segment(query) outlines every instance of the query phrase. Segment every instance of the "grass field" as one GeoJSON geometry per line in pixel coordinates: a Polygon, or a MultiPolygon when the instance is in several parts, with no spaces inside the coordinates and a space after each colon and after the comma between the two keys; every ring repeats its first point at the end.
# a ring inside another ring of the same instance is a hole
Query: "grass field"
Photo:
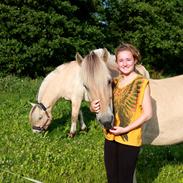
{"type": "MultiPolygon", "coordinates": [[[[88,132],[78,132],[76,136],[72,139],[67,137],[70,127],[70,102],[62,100],[55,105],[53,112],[53,121],[48,131],[43,134],[33,134],[28,121],[28,114],[31,107],[28,101],[35,102],[36,94],[42,79],[32,80],[28,78],[22,79],[10,76],[5,78],[0,78],[0,182],[5,183],[23,183],[34,182],[29,178],[46,183],[107,183],[103,159],[103,143],[104,139],[100,125],[95,120],[95,116],[89,111],[87,103],[83,103],[82,107],[86,124],[88,128],[88,132]]],[[[137,179],[138,183],[183,183],[183,144],[162,147],[148,146],[144,146],[139,158],[137,169],[137,179]]]]}

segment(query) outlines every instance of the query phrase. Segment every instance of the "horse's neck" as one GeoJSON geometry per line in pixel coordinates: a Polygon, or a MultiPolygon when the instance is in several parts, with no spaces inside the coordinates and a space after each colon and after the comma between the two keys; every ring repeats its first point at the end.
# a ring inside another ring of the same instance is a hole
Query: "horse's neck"
{"type": "Polygon", "coordinates": [[[57,101],[58,100],[57,95],[52,94],[52,93],[49,89],[49,87],[41,86],[38,93],[37,99],[38,103],[42,103],[47,109],[49,106],[50,112],[53,106],[54,106],[57,101]]]}
{"type": "Polygon", "coordinates": [[[37,101],[39,102],[37,103],[42,103],[47,109],[48,107],[50,112],[51,111],[56,102],[56,100],[52,98],[48,98],[43,96],[40,98],[39,97],[37,101]]]}

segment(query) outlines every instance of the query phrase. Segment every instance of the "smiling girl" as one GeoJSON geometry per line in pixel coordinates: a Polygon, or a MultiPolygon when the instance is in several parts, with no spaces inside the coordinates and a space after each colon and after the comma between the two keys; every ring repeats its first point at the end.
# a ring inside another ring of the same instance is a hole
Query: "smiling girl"
{"type": "MultiPolygon", "coordinates": [[[[129,44],[121,44],[116,50],[116,61],[120,74],[117,78],[114,78],[113,85],[114,83],[113,94],[114,116],[115,116],[113,128],[108,130],[104,129],[105,140],[104,151],[104,158],[107,175],[108,183],[133,183],[133,176],[137,161],[138,156],[142,142],[142,125],[152,117],[152,109],[150,93],[149,81],[141,75],[137,73],[135,69],[135,65],[139,62],[140,58],[140,53],[133,45],[129,44]]],[[[92,102],[90,107],[92,111],[96,112],[100,112],[100,100],[96,100],[92,102]]]]}

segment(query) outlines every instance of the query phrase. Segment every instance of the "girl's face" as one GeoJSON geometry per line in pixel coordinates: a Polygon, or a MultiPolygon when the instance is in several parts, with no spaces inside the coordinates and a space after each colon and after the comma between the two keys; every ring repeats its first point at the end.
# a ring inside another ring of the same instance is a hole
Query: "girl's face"
{"type": "Polygon", "coordinates": [[[128,75],[133,72],[135,67],[136,61],[133,56],[131,52],[127,50],[123,50],[125,51],[120,51],[117,56],[117,61],[118,67],[122,74],[127,75],[128,75]]]}

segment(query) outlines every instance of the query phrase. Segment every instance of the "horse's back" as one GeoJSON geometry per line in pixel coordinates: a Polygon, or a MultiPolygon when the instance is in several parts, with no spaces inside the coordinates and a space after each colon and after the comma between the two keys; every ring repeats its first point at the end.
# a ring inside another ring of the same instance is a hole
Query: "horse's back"
{"type": "Polygon", "coordinates": [[[177,76],[163,79],[150,79],[150,86],[153,93],[152,95],[156,95],[160,97],[167,97],[168,99],[168,96],[173,96],[178,97],[175,95],[179,95],[180,94],[183,98],[182,92],[183,94],[183,75],[179,75],[181,76],[177,76]]]}

